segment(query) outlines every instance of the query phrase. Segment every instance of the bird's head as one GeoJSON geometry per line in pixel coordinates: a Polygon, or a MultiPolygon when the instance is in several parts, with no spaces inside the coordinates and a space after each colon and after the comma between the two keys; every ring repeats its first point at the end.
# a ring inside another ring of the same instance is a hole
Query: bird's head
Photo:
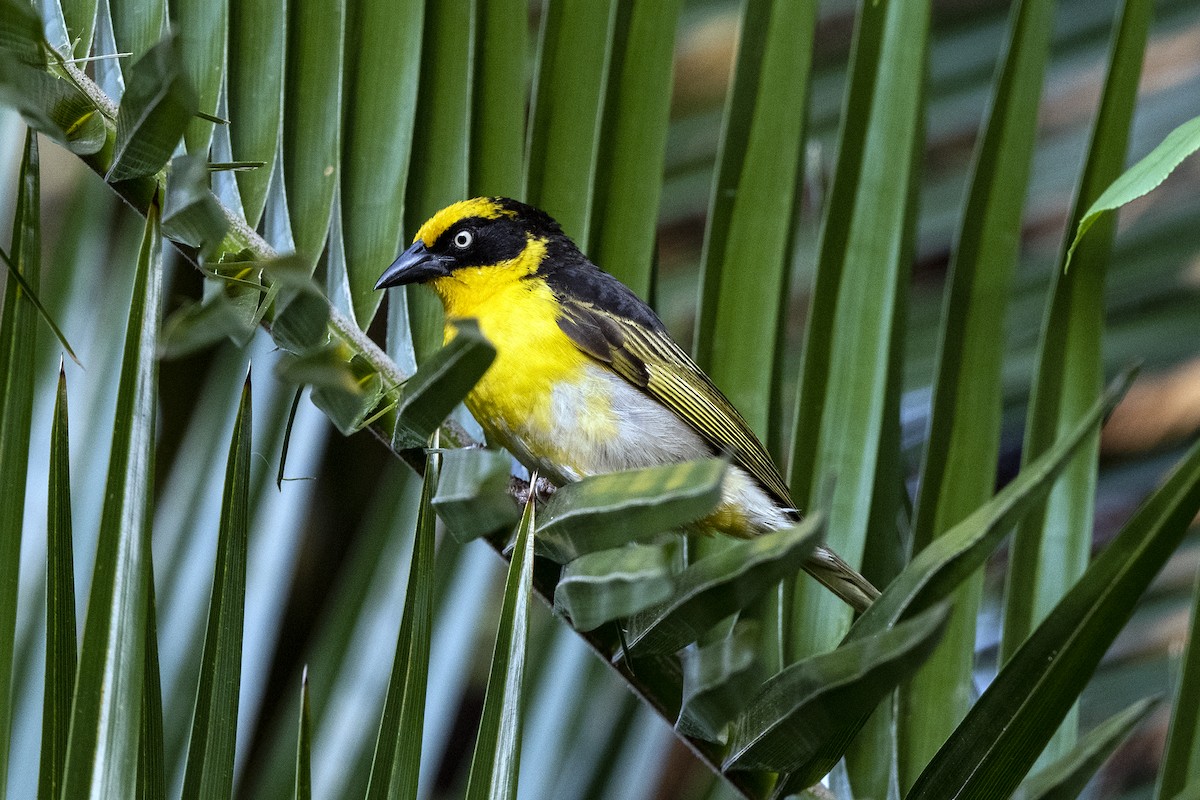
{"type": "Polygon", "coordinates": [[[547,261],[548,249],[578,251],[550,216],[536,208],[512,199],[496,197],[482,197],[458,202],[439,211],[422,225],[409,248],[399,255],[377,282],[376,289],[412,284],[429,284],[445,301],[452,284],[483,282],[520,278],[535,272],[547,261]]]}

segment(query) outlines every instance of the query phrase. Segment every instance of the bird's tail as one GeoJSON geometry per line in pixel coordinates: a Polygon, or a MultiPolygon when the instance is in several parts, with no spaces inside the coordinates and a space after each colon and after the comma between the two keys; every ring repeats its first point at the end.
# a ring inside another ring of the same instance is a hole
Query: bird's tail
{"type": "Polygon", "coordinates": [[[880,594],[879,590],[834,552],[822,545],[818,545],[808,558],[804,566],[805,570],[842,600],[859,612],[864,611],[880,594]]]}

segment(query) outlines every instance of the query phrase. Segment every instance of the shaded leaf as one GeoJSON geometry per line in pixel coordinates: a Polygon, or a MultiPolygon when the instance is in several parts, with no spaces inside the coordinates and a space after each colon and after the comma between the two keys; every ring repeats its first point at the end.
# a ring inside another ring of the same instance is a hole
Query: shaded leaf
{"type": "Polygon", "coordinates": [[[622,0],[618,2],[597,161],[591,242],[586,246],[591,258],[645,300],[650,300],[656,231],[662,182],[656,178],[662,174],[667,139],[676,26],[682,6],[681,0],[622,0]]]}
{"type": "Polygon", "coordinates": [[[243,624],[245,611],[247,542],[250,499],[250,468],[252,433],[252,399],[250,377],[247,373],[235,421],[227,461],[217,544],[216,560],[189,747],[181,797],[187,799],[230,798],[233,788],[239,693],[241,681],[243,624]]]}
{"type": "Polygon", "coordinates": [[[454,539],[464,543],[472,539],[489,534],[512,525],[519,517],[518,508],[508,492],[512,468],[512,457],[503,451],[476,449],[450,450],[444,454],[439,484],[432,505],[454,539]]]}
{"type": "Polygon", "coordinates": [[[534,504],[532,495],[525,507],[517,532],[513,555],[508,572],[479,731],[476,741],[465,796],[466,800],[502,800],[516,796],[523,721],[523,687],[529,630],[529,611],[532,592],[535,521],[534,504]]]}
{"type": "Polygon", "coordinates": [[[149,558],[145,562],[148,599],[145,632],[145,660],[138,755],[138,787],[137,800],[166,800],[166,773],[164,745],[162,698],[157,638],[156,604],[153,569],[149,558]]]}
{"type": "Polygon", "coordinates": [[[435,522],[432,500],[438,484],[438,454],[430,453],[427,457],[404,603],[393,664],[375,746],[366,796],[367,800],[416,797],[420,770],[434,603],[434,576],[435,522]]]}
{"type": "Polygon", "coordinates": [[[695,359],[729,398],[759,437],[766,437],[781,294],[786,292],[789,236],[803,137],[817,4],[782,0],[754,0],[746,3],[736,68],[723,119],[722,139],[702,259],[701,294],[694,340],[695,359]]]}
{"type": "Polygon", "coordinates": [[[12,259],[15,269],[8,272],[0,322],[0,475],[6,476],[0,483],[0,786],[6,785],[13,706],[13,666],[19,580],[19,570],[30,437],[34,398],[37,312],[33,304],[26,301],[14,274],[20,272],[31,286],[38,287],[41,272],[40,161],[36,135],[27,129],[19,174],[12,232],[12,259]]]}
{"type": "MultiPolygon", "coordinates": [[[[939,641],[950,611],[943,603],[884,631],[798,662],[771,678],[735,721],[722,770],[761,769],[777,772],[789,771],[801,765],[808,756],[844,731],[843,717],[868,715],[877,705],[922,664],[939,641]]],[[[804,775],[792,788],[805,788],[817,780],[804,775]]],[[[849,740],[841,741],[843,749],[849,740]]]]}
{"type": "MultiPolygon", "coordinates": [[[[889,630],[902,619],[919,613],[950,596],[959,584],[976,571],[1027,510],[1050,489],[1051,484],[1089,433],[1095,429],[1103,415],[1113,407],[1133,378],[1128,372],[1121,376],[1093,406],[1068,437],[1059,440],[1052,449],[1024,468],[1012,482],[964,520],[931,543],[887,586],[882,595],[857,620],[842,645],[889,630]]],[[[811,784],[829,771],[841,757],[846,744],[866,721],[866,714],[856,717],[847,715],[840,721],[846,732],[829,738],[826,747],[818,748],[795,772],[811,784]]]]}
{"type": "Polygon", "coordinates": [[[422,446],[475,385],[494,360],[496,351],[481,332],[475,320],[460,320],[455,323],[456,332],[453,338],[426,359],[404,385],[397,412],[397,418],[392,447],[403,449],[422,446]]]}
{"type": "Polygon", "coordinates": [[[312,796],[311,777],[311,725],[308,690],[307,665],[302,675],[296,757],[295,763],[294,800],[311,800],[312,796]]]}
{"type": "Polygon", "coordinates": [[[1200,444],[1182,460],[1168,480],[1145,503],[1007,663],[919,777],[908,797],[912,800],[977,793],[980,797],[1006,797],[1020,783],[1093,673],[1102,656],[1132,614],[1135,603],[1181,541],[1200,506],[1200,444]]]}
{"type": "Polygon", "coordinates": [[[51,435],[47,521],[46,612],[46,666],[43,701],[41,759],[37,797],[41,800],[55,800],[59,797],[70,722],[71,698],[75,677],[77,657],[76,625],[70,483],[67,393],[65,374],[60,368],[51,435]]]}
{"type": "Polygon", "coordinates": [[[13,260],[4,251],[0,249],[0,257],[4,260],[11,278],[16,281],[21,293],[32,303],[45,323],[49,326],[57,339],[73,362],[82,367],[82,365],[65,336],[39,298],[33,288],[19,270],[13,260]]]}
{"type": "Polygon", "coordinates": [[[1019,786],[1012,800],[1073,800],[1081,795],[1087,784],[1101,766],[1157,704],[1158,698],[1148,698],[1139,701],[1100,724],[1081,739],[1076,746],[1065,755],[1042,769],[1019,786]]]}
{"type": "Polygon", "coordinates": [[[168,172],[162,222],[164,235],[172,239],[197,248],[207,257],[213,257],[229,226],[229,221],[209,186],[209,172],[205,158],[198,156],[182,156],[174,159],[168,172]]]}
{"type": "Polygon", "coordinates": [[[137,784],[138,738],[141,721],[146,649],[145,635],[149,590],[146,563],[150,557],[148,521],[152,493],[154,422],[156,412],[157,336],[162,287],[161,243],[158,207],[151,205],[139,256],[119,381],[112,448],[94,572],[88,604],[72,710],[72,720],[63,787],[63,797],[102,796],[129,797],[137,784]]]}
{"type": "Polygon", "coordinates": [[[703,518],[717,506],[728,465],[723,459],[709,459],[592,476],[559,488],[542,511],[538,534],[539,552],[563,564],[585,554],[619,547],[630,542],[643,541],[660,533],[703,518]]]}
{"type": "Polygon", "coordinates": [[[1174,699],[1171,719],[1159,772],[1155,798],[1167,800],[1185,789],[1189,783],[1200,781],[1200,708],[1200,617],[1200,575],[1193,591],[1191,625],[1179,675],[1179,682],[1174,699]]]}
{"type": "Polygon", "coordinates": [[[382,268],[395,257],[400,241],[404,198],[414,126],[421,54],[421,40],[424,4],[416,0],[365,0],[347,6],[345,54],[345,129],[342,143],[341,212],[347,274],[354,317],[363,329],[367,328],[383,296],[373,288],[382,268]]]}
{"type": "Polygon", "coordinates": [[[633,655],[671,653],[696,640],[717,622],[752,603],[783,578],[797,574],[805,560],[817,544],[825,523],[824,514],[814,513],[793,527],[734,542],[728,547],[693,563],[678,576],[674,597],[662,605],[648,610],[630,619],[626,633],[626,641],[633,655]]]}
{"type": "Polygon", "coordinates": [[[551,0],[545,9],[538,46],[537,70],[530,122],[526,191],[528,202],[546,211],[560,223],[566,234],[585,247],[589,240],[590,220],[606,83],[617,5],[617,0],[594,0],[585,3],[551,0]]]}
{"type": "Polygon", "coordinates": [[[238,0],[230,6],[228,50],[227,101],[230,120],[229,132],[234,158],[263,162],[264,169],[236,172],[236,179],[246,220],[253,227],[257,227],[266,201],[268,185],[273,171],[282,123],[284,74],[286,64],[285,51],[289,36],[286,0],[238,0]]]}
{"type": "Polygon", "coordinates": [[[180,70],[180,64],[173,36],[167,36],[147,52],[133,67],[127,78],[127,87],[119,107],[113,156],[106,180],[113,182],[155,174],[165,166],[178,144],[197,107],[195,91],[180,70]]]}
{"type": "MultiPolygon", "coordinates": [[[[939,339],[930,423],[913,522],[913,548],[916,553],[971,514],[994,493],[999,450],[1005,339],[996,332],[1002,330],[1020,246],[1021,221],[1032,164],[1038,113],[1054,17],[1055,0],[1023,0],[1012,8],[1007,42],[982,136],[977,148],[966,204],[944,296],[943,325],[939,339]]],[[[923,709],[923,713],[901,713],[900,787],[906,789],[964,714],[970,699],[976,625],[983,585],[981,574],[958,588],[954,611],[944,644],[901,696],[901,708],[923,709]]]]}
{"type": "MultiPolygon", "coordinates": [[[[185,141],[188,152],[202,158],[207,156],[213,133],[213,117],[217,114],[220,91],[225,74],[229,8],[227,0],[171,0],[169,7],[173,30],[178,32],[177,44],[182,68],[197,95],[197,114],[187,127],[185,141]]],[[[166,214],[164,209],[164,231],[166,234],[166,214]]]]}
{"type": "Polygon", "coordinates": [[[554,608],[569,618],[576,629],[586,631],[612,620],[626,617],[669,599],[673,589],[672,567],[677,559],[678,543],[670,542],[662,545],[634,545],[590,553],[569,562],[564,568],[554,591],[554,608]]]}
{"type": "Polygon", "coordinates": [[[681,651],[681,662],[683,673],[683,698],[681,711],[674,728],[681,734],[696,736],[712,741],[724,741],[726,726],[745,708],[752,697],[761,687],[766,674],[758,653],[762,632],[758,620],[747,619],[738,621],[730,633],[714,642],[681,651]]]}

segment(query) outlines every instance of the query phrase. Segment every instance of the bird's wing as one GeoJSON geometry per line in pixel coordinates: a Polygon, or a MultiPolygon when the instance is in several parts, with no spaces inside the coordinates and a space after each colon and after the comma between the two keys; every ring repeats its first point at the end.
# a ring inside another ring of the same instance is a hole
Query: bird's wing
{"type": "Polygon", "coordinates": [[[793,507],[787,486],[763,445],[731,403],[680,347],[661,328],[655,329],[574,298],[560,296],[559,326],[583,352],[609,365],[622,377],[674,412],[706,440],[718,453],[727,454],[784,507],[793,507]]]}

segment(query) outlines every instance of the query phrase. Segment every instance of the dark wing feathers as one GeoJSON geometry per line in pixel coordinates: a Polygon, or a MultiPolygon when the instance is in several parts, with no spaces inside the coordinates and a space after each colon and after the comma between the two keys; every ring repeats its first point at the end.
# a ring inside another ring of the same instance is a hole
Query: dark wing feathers
{"type": "MultiPolygon", "coordinates": [[[[788,488],[766,450],[741,416],[724,395],[669,336],[654,313],[613,278],[597,270],[593,274],[603,275],[627,294],[618,308],[625,311],[631,299],[640,307],[638,317],[649,315],[654,324],[613,313],[569,292],[555,291],[561,305],[559,323],[561,328],[584,353],[611,366],[617,373],[674,412],[709,442],[716,452],[729,455],[784,507],[793,507],[788,488]]],[[[620,291],[608,285],[606,291],[620,291]]]]}

